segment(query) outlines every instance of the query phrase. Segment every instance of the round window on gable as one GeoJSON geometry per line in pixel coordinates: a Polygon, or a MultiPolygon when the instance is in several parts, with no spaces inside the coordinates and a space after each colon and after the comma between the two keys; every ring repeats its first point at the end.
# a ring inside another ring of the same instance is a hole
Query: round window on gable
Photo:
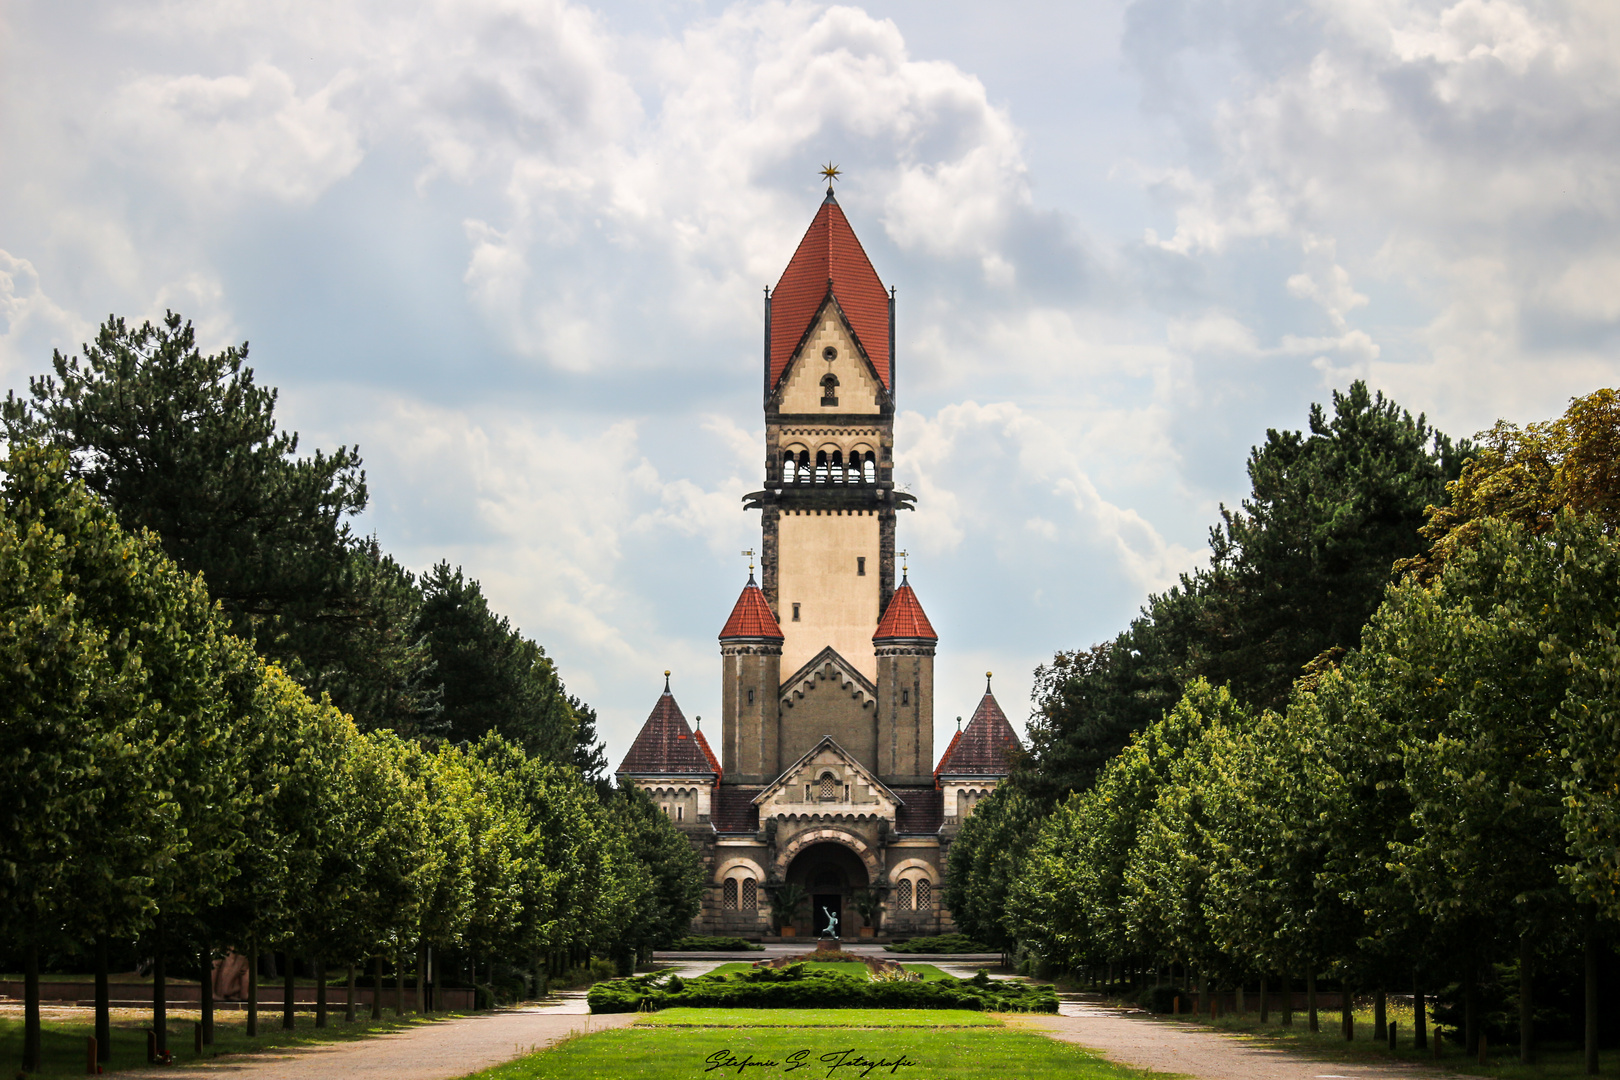
{"type": "Polygon", "coordinates": [[[829,345],[822,350],[822,358],[829,363],[837,358],[838,353],[836,348],[829,345]]]}

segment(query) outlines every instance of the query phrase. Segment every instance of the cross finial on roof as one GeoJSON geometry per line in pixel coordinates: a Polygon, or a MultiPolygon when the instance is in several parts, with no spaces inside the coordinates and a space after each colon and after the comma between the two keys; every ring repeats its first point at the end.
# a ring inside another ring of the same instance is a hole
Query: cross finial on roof
{"type": "Polygon", "coordinates": [[[841,174],[841,170],[830,162],[821,170],[821,174],[828,180],[827,192],[830,196],[833,192],[833,186],[834,182],[841,174]]]}

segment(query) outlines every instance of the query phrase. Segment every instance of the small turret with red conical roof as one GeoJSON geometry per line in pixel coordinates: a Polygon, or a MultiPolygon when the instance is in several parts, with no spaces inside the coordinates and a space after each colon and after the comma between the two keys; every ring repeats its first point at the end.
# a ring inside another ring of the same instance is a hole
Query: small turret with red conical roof
{"type": "Polygon", "coordinates": [[[777,620],[756,581],[750,566],[749,578],[718,637],[721,642],[750,640],[782,642],[784,635],[777,620]]]}
{"type": "Polygon", "coordinates": [[[902,583],[892,596],[873,636],[874,642],[900,640],[937,642],[938,638],[912,588],[909,584],[908,576],[903,576],[902,583]]]}

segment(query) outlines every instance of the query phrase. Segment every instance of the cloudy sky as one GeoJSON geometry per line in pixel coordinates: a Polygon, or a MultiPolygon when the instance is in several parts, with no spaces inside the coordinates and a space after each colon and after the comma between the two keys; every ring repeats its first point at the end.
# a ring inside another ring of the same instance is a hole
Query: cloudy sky
{"type": "Polygon", "coordinates": [[[1045,656],[1114,635],[1150,593],[1198,563],[1219,504],[1243,497],[1247,448],[1359,376],[1454,434],[1557,414],[1570,396],[1614,383],[1620,304],[1620,7],[1604,0],[1074,0],[1022,3],[880,0],[857,7],[794,2],[475,0],[7,2],[0,6],[0,388],[19,388],[106,317],[186,313],[211,346],[250,339],[251,362],[307,445],[360,444],[374,497],[361,526],[415,569],[446,557],[482,581],[494,604],[557,657],[569,687],[600,707],[615,763],[671,670],[685,712],[718,718],[718,630],[746,573],[737,553],[759,536],[738,498],[757,485],[762,457],[758,386],[761,288],[774,282],[818,205],[823,161],[845,169],[838,196],[885,282],[898,287],[901,390],[896,476],[919,500],[900,528],[920,596],[940,633],[939,731],[973,708],[987,668],[1014,719],[1024,716],[1031,671],[1045,656]]]}

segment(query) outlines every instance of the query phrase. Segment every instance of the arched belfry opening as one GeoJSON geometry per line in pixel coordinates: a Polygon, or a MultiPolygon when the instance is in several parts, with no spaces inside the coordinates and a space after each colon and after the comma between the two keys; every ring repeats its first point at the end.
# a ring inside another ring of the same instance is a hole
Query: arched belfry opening
{"type": "Polygon", "coordinates": [[[851,917],[853,910],[852,902],[855,894],[869,886],[870,878],[864,862],[852,848],[835,841],[824,841],[806,846],[790,863],[785,876],[786,882],[801,885],[811,897],[810,926],[816,935],[822,934],[829,922],[829,914],[838,916],[839,936],[853,936],[851,917]]]}

